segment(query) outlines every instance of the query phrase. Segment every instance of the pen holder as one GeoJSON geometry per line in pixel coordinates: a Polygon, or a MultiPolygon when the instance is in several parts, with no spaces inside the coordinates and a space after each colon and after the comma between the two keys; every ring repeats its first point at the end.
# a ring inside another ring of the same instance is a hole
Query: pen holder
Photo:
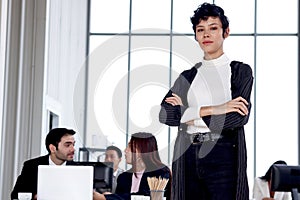
{"type": "Polygon", "coordinates": [[[153,200],[163,200],[164,198],[164,190],[150,190],[150,199],[153,200]]]}

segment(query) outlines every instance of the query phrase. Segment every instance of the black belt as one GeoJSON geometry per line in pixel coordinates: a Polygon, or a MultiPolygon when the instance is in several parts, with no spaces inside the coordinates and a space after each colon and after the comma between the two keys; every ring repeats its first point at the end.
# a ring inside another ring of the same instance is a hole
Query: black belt
{"type": "Polygon", "coordinates": [[[217,133],[205,132],[207,133],[198,133],[190,134],[190,140],[192,144],[197,144],[209,141],[214,141],[219,139],[223,137],[221,134],[217,133]]]}

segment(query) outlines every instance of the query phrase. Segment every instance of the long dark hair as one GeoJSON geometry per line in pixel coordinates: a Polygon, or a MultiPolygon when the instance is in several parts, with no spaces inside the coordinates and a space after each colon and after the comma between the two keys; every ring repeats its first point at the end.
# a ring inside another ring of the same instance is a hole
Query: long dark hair
{"type": "Polygon", "coordinates": [[[131,139],[129,143],[131,149],[132,155],[132,162],[133,172],[136,172],[136,167],[137,159],[136,154],[137,156],[137,152],[140,152],[141,157],[146,166],[146,170],[149,171],[156,170],[165,166],[161,161],[158,151],[157,141],[156,140],[155,136],[150,133],[144,132],[139,132],[132,134],[131,139]]]}
{"type": "Polygon", "coordinates": [[[287,165],[287,163],[286,162],[282,160],[277,160],[279,161],[274,162],[269,168],[265,175],[260,177],[260,179],[267,181],[270,181],[271,180],[271,176],[272,168],[274,164],[282,164],[287,165]]]}

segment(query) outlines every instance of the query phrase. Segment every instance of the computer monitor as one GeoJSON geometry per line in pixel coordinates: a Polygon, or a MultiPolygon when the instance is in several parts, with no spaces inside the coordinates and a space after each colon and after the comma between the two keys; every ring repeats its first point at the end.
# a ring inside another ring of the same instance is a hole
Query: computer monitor
{"type": "Polygon", "coordinates": [[[106,192],[110,192],[112,191],[113,173],[113,163],[111,162],[85,162],[87,161],[82,162],[78,161],[73,163],[73,165],[86,166],[92,166],[94,167],[94,171],[93,188],[97,190],[97,191],[101,193],[106,192]]]}
{"type": "Polygon", "coordinates": [[[274,164],[272,168],[271,179],[271,190],[274,191],[281,191],[292,192],[292,196],[294,200],[299,199],[299,195],[298,194],[300,191],[300,166],[293,166],[278,164],[274,164]]]}

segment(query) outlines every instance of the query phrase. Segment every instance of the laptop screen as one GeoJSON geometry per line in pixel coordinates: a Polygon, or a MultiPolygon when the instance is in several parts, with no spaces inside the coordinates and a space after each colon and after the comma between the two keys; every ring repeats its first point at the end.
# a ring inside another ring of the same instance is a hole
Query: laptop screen
{"type": "Polygon", "coordinates": [[[65,200],[69,199],[76,200],[93,200],[93,166],[60,166],[40,165],[38,168],[38,177],[37,200],[65,200]]]}
{"type": "Polygon", "coordinates": [[[85,166],[93,166],[94,168],[94,175],[93,188],[97,191],[101,193],[106,192],[111,192],[112,188],[113,168],[113,163],[111,162],[72,162],[72,165],[85,166]]]}

